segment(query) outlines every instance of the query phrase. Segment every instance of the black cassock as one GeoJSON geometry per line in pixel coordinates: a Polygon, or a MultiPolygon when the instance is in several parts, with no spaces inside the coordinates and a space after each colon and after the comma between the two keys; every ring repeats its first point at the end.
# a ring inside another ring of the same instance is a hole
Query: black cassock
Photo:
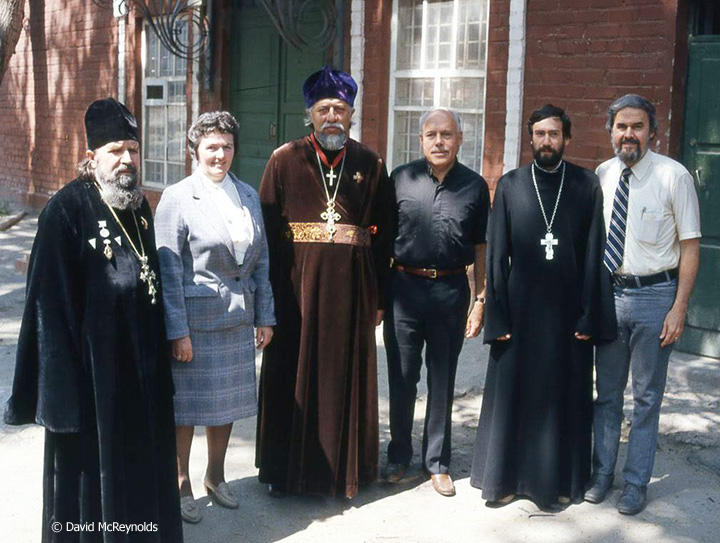
{"type": "MultiPolygon", "coordinates": [[[[485,342],[491,344],[490,355],[472,468],[471,485],[482,488],[484,500],[494,501],[511,494],[525,495],[542,506],[557,503],[559,496],[569,497],[576,502],[581,500],[590,475],[591,449],[593,343],[613,339],[616,331],[612,290],[608,273],[602,262],[605,236],[602,212],[602,194],[597,177],[589,171],[567,162],[564,185],[551,231],[559,243],[553,247],[553,259],[547,259],[545,246],[541,244],[546,228],[532,179],[530,165],[510,172],[499,181],[489,222],[485,342]],[[592,336],[592,342],[574,338],[575,331],[592,336]],[[496,341],[497,336],[512,333],[510,341],[496,341]]],[[[548,220],[553,214],[563,168],[551,175],[535,168],[538,188],[548,220]]]]}
{"type": "MultiPolygon", "coordinates": [[[[41,214],[29,264],[25,311],[18,343],[17,361],[12,394],[4,414],[7,424],[37,423],[46,427],[42,542],[132,542],[177,543],[182,541],[177,480],[170,362],[159,293],[153,306],[146,282],[139,281],[140,265],[118,224],[100,198],[96,186],[77,179],[54,195],[41,214]],[[103,530],[99,522],[137,525],[134,532],[126,533],[116,526],[103,530]],[[93,531],[68,532],[67,522],[92,526],[93,531]],[[109,240],[111,259],[105,255],[105,240],[109,240]],[[61,531],[54,533],[51,523],[61,522],[61,531]]],[[[151,212],[146,200],[136,213],[143,244],[152,270],[158,271],[151,212]]],[[[137,247],[139,234],[130,210],[116,212],[137,247]]]]}

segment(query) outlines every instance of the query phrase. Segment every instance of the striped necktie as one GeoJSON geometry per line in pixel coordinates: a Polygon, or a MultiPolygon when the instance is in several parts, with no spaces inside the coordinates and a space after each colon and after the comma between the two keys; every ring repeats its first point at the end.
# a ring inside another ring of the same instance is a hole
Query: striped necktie
{"type": "Polygon", "coordinates": [[[626,226],[629,197],[629,178],[632,172],[631,168],[625,168],[622,172],[617,189],[615,193],[611,218],[603,261],[611,273],[622,267],[626,234],[626,226]]]}

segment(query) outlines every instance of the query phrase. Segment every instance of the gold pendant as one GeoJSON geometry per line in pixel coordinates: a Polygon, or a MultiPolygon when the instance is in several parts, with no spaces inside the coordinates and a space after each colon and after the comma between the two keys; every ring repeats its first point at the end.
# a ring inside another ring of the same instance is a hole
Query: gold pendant
{"type": "Polygon", "coordinates": [[[113,257],[113,253],[112,249],[110,245],[110,240],[107,239],[103,240],[105,247],[103,252],[105,257],[110,261],[113,257]]]}
{"type": "Polygon", "coordinates": [[[140,219],[141,225],[143,226],[144,230],[148,230],[149,226],[148,222],[145,217],[141,216],[140,219]]]}

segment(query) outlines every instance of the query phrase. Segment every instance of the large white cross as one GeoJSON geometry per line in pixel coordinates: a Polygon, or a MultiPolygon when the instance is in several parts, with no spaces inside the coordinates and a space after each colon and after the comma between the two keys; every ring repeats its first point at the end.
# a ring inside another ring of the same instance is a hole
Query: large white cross
{"type": "Polygon", "coordinates": [[[549,232],[545,235],[545,239],[541,239],[540,244],[545,246],[546,256],[545,254],[546,259],[550,260],[554,258],[554,253],[553,246],[558,245],[558,240],[554,238],[553,233],[549,232]]]}

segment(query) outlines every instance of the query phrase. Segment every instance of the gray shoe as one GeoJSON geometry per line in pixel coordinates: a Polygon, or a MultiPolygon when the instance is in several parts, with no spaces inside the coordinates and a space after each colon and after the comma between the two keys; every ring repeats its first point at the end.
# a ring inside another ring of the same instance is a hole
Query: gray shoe
{"type": "Polygon", "coordinates": [[[618,511],[622,514],[629,515],[636,515],[644,509],[646,502],[646,487],[641,487],[631,483],[626,483],[623,491],[619,499],[617,506],[618,511]]]}
{"type": "Polygon", "coordinates": [[[609,490],[612,488],[614,477],[613,475],[606,475],[596,474],[593,484],[590,489],[587,490],[584,495],[584,500],[594,504],[599,504],[604,500],[609,490]]]}

